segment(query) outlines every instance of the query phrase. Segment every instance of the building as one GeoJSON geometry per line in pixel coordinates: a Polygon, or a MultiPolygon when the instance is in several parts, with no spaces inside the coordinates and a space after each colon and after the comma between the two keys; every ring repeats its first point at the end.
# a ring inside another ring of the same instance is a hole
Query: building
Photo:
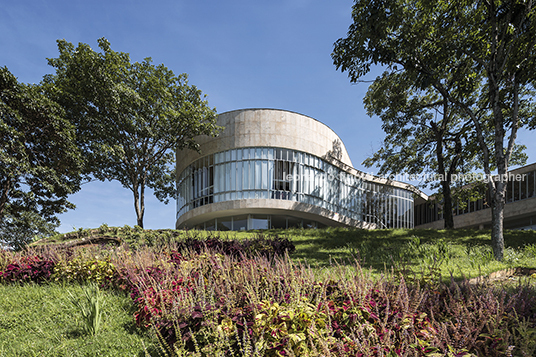
{"type": "MultiPolygon", "coordinates": [[[[504,219],[503,223],[505,229],[536,229],[536,163],[528,165],[508,172],[509,179],[506,196],[506,204],[504,210],[504,219]]],[[[489,193],[486,191],[485,197],[474,201],[468,200],[462,205],[457,204],[453,211],[454,215],[454,228],[491,228],[491,209],[489,205],[490,199],[489,193]]],[[[415,202],[415,228],[429,228],[440,229],[444,227],[443,215],[441,211],[441,204],[431,199],[427,201],[421,198],[417,198],[415,202]]]]}
{"type": "Polygon", "coordinates": [[[217,123],[225,128],[218,137],[198,137],[200,152],[185,150],[177,152],[177,187],[178,191],[176,227],[212,230],[239,230],[302,227],[340,226],[366,228],[412,228],[414,224],[414,194],[423,199],[428,198],[411,185],[395,181],[390,181],[358,171],[354,168],[342,141],[328,126],[310,117],[289,111],[269,109],[245,109],[223,113],[218,116],[217,123]]]}

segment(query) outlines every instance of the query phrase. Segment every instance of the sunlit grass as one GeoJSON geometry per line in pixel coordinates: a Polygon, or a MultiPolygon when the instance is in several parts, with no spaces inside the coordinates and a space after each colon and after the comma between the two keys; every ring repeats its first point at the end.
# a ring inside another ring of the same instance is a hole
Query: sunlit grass
{"type": "Polygon", "coordinates": [[[95,336],[85,333],[81,314],[71,302],[69,296],[83,296],[83,288],[79,285],[48,284],[44,285],[26,284],[15,284],[13,285],[0,285],[0,356],[51,356],[144,356],[144,344],[150,346],[152,342],[147,333],[136,328],[132,318],[133,305],[128,296],[107,291],[103,291],[105,304],[102,327],[95,336]]]}
{"type": "Polygon", "coordinates": [[[177,239],[192,238],[204,239],[208,237],[219,237],[223,239],[244,239],[262,235],[269,237],[277,236],[289,238],[296,247],[296,251],[291,255],[292,259],[310,266],[317,272],[327,269],[334,263],[351,267],[357,262],[365,269],[369,269],[374,276],[379,276],[387,271],[408,271],[422,273],[431,269],[441,274],[444,280],[470,278],[513,267],[536,267],[536,231],[505,231],[505,253],[503,262],[494,261],[489,230],[440,230],[406,229],[366,230],[340,228],[275,230],[240,232],[184,231],[162,230],[154,231],[128,227],[124,228],[102,226],[92,230],[80,230],[64,236],[56,236],[53,240],[61,243],[65,238],[95,234],[119,237],[134,247],[145,246],[154,246],[177,239]]]}
{"type": "Polygon", "coordinates": [[[536,231],[505,231],[504,261],[498,262],[494,259],[491,245],[490,232],[483,230],[420,230],[412,229],[372,230],[374,231],[334,228],[318,230],[267,231],[266,235],[278,234],[289,237],[296,247],[296,252],[291,255],[293,259],[305,262],[315,269],[327,269],[334,261],[341,265],[354,266],[356,261],[365,269],[369,269],[373,275],[378,276],[388,271],[411,271],[419,274],[433,269],[442,275],[444,280],[470,278],[513,267],[536,267],[536,231]]]}

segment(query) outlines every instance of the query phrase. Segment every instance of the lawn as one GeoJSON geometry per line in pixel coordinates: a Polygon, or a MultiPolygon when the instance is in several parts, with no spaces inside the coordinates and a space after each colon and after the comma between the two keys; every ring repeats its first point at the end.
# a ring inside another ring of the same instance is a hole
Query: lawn
{"type": "Polygon", "coordinates": [[[504,260],[500,262],[494,261],[489,230],[450,230],[402,229],[368,230],[339,228],[272,230],[256,232],[226,232],[180,231],[165,230],[159,231],[145,231],[127,226],[126,229],[104,226],[93,230],[83,230],[50,238],[42,243],[59,243],[92,235],[119,237],[133,247],[161,245],[165,242],[183,238],[204,239],[208,237],[218,237],[224,239],[244,239],[256,237],[287,237],[297,248],[290,258],[308,265],[317,272],[328,269],[334,264],[348,266],[354,266],[357,262],[363,269],[369,269],[372,275],[378,276],[390,270],[419,273],[434,270],[447,282],[452,277],[457,280],[489,274],[499,270],[516,267],[536,268],[536,231],[504,231],[505,247],[504,260]]]}
{"type": "Polygon", "coordinates": [[[81,285],[56,283],[39,285],[31,283],[6,285],[0,283],[0,357],[13,356],[27,357],[32,356],[55,356],[59,357],[76,356],[143,356],[143,346],[152,344],[150,335],[134,325],[132,319],[134,307],[128,295],[104,290],[103,324],[99,332],[94,337],[85,333],[81,311],[71,302],[71,295],[80,299],[83,294],[81,285]]]}
{"type": "MultiPolygon", "coordinates": [[[[419,230],[415,229],[361,230],[331,228],[323,230],[292,230],[276,233],[288,236],[296,246],[296,252],[292,255],[292,259],[304,261],[315,268],[328,268],[334,263],[353,266],[357,260],[361,267],[370,269],[372,274],[377,276],[393,268],[397,271],[428,272],[432,269],[442,276],[445,281],[450,280],[451,276],[458,280],[465,278],[471,278],[504,269],[516,267],[536,267],[536,231],[505,231],[505,259],[501,262],[494,261],[489,231],[481,230],[419,230]]],[[[274,234],[272,231],[265,234],[274,234]]]]}

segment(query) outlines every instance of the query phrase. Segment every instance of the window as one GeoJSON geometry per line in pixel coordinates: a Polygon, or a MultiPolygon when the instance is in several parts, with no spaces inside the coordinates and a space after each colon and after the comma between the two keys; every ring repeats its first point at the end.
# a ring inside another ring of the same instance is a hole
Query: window
{"type": "Polygon", "coordinates": [[[236,162],[231,162],[228,174],[228,176],[230,179],[230,183],[229,190],[234,191],[236,191],[236,162]]]}
{"type": "Polygon", "coordinates": [[[260,162],[262,163],[261,182],[262,180],[261,189],[263,190],[267,190],[268,188],[268,182],[269,178],[268,169],[268,161],[264,161],[260,162]]]}
{"type": "Polygon", "coordinates": [[[529,198],[534,197],[536,196],[535,189],[536,185],[535,184],[536,174],[535,176],[535,171],[532,171],[527,174],[526,178],[528,186],[528,196],[529,198]]]}
{"type": "Polygon", "coordinates": [[[236,164],[236,190],[240,192],[243,190],[242,179],[242,174],[243,170],[242,165],[243,167],[243,163],[242,161],[238,161],[236,164]]]}
{"type": "Polygon", "coordinates": [[[288,218],[283,216],[272,216],[271,219],[271,229],[286,229],[287,227],[287,222],[288,218]]]}
{"type": "Polygon", "coordinates": [[[520,194],[520,186],[522,182],[523,181],[518,181],[514,179],[512,182],[513,188],[513,201],[517,201],[521,199],[520,194]]]}
{"type": "Polygon", "coordinates": [[[248,178],[249,184],[248,188],[250,189],[254,189],[255,187],[255,162],[253,161],[249,161],[248,164],[248,178]]]}
{"type": "Polygon", "coordinates": [[[252,215],[250,221],[250,229],[268,229],[269,227],[269,216],[256,215],[252,215]]]}
{"type": "Polygon", "coordinates": [[[507,185],[506,196],[506,202],[508,203],[513,201],[513,181],[509,181],[505,184],[507,185]]]}
{"type": "Polygon", "coordinates": [[[527,186],[528,180],[528,176],[527,174],[523,174],[521,175],[520,188],[520,199],[524,199],[527,198],[527,193],[528,193],[527,189],[528,185],[527,186]]]}
{"type": "Polygon", "coordinates": [[[233,230],[238,231],[243,230],[247,230],[247,215],[243,215],[245,216],[240,216],[234,217],[233,222],[233,230]]]}
{"type": "Polygon", "coordinates": [[[217,230],[220,231],[226,231],[233,230],[233,224],[232,219],[218,219],[217,222],[217,230]]]}
{"type": "Polygon", "coordinates": [[[205,223],[205,230],[210,231],[215,230],[216,226],[215,224],[215,220],[213,220],[215,219],[211,220],[205,223]]]}
{"type": "Polygon", "coordinates": [[[293,175],[294,167],[295,164],[287,161],[276,160],[274,161],[273,180],[273,189],[281,191],[291,191],[291,181],[288,180],[288,175],[293,175]]]}
{"type": "MultiPolygon", "coordinates": [[[[252,198],[290,200],[311,204],[337,213],[343,216],[376,224],[380,227],[391,227],[412,226],[413,214],[413,200],[411,194],[407,191],[364,181],[347,173],[315,156],[306,153],[282,148],[250,147],[228,150],[206,156],[194,162],[180,174],[177,184],[177,212],[178,217],[196,207],[216,202],[252,198]]],[[[219,220],[211,224],[207,222],[209,229],[229,229],[238,230],[233,221],[219,220]]],[[[526,184],[526,195],[535,195],[535,172],[531,172],[526,184]]],[[[435,212],[424,206],[419,209],[424,221],[428,214],[432,220],[435,212]]],[[[267,224],[254,221],[254,225],[261,229],[267,224]]],[[[475,203],[469,203],[469,210],[477,209],[475,203]]],[[[273,221],[275,226],[283,226],[283,221],[273,221]]],[[[296,225],[293,221],[285,221],[285,226],[296,225]]],[[[523,196],[522,187],[518,185],[519,197],[523,196]]],[[[300,220],[299,226],[304,226],[304,222],[300,220]]]]}
{"type": "Polygon", "coordinates": [[[287,227],[290,228],[301,228],[302,226],[302,221],[303,220],[292,217],[288,217],[287,222],[287,227]]]}
{"type": "Polygon", "coordinates": [[[225,180],[224,191],[230,191],[231,189],[231,178],[232,174],[231,169],[231,164],[230,162],[226,162],[224,168],[224,172],[225,180]]]}
{"type": "Polygon", "coordinates": [[[262,184],[262,174],[261,161],[255,161],[255,168],[254,172],[255,176],[255,189],[260,189],[262,184]]]}
{"type": "Polygon", "coordinates": [[[242,181],[242,189],[245,190],[249,189],[250,188],[249,179],[249,168],[250,162],[248,161],[243,161],[242,181]]]}

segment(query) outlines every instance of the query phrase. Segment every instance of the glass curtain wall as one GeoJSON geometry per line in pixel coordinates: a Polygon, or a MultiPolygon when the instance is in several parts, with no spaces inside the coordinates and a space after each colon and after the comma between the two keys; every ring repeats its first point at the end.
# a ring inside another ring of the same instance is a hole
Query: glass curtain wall
{"type": "MultiPolygon", "coordinates": [[[[531,171],[523,174],[513,176],[517,179],[507,182],[506,200],[506,204],[536,197],[536,171],[531,171]]],[[[431,202],[422,203],[415,206],[415,215],[416,225],[420,225],[437,221],[443,219],[442,206],[440,202],[431,201],[431,202]]],[[[468,199],[461,204],[458,201],[453,208],[453,215],[460,215],[470,213],[489,208],[491,200],[490,193],[485,186],[485,192],[481,192],[482,198],[474,200],[468,199]]]]}
{"type": "Polygon", "coordinates": [[[277,199],[308,203],[356,220],[375,224],[380,228],[413,228],[413,197],[411,192],[404,190],[365,181],[334,166],[318,157],[303,152],[280,148],[252,147],[229,150],[206,156],[194,162],[181,173],[178,180],[177,218],[197,207],[211,203],[243,199],[277,199]]]}
{"type": "Polygon", "coordinates": [[[314,220],[301,218],[285,215],[269,215],[250,214],[245,215],[221,217],[203,222],[194,226],[195,229],[206,230],[215,230],[224,231],[233,230],[235,231],[260,229],[277,229],[300,228],[320,228],[325,227],[325,225],[314,220]]]}

